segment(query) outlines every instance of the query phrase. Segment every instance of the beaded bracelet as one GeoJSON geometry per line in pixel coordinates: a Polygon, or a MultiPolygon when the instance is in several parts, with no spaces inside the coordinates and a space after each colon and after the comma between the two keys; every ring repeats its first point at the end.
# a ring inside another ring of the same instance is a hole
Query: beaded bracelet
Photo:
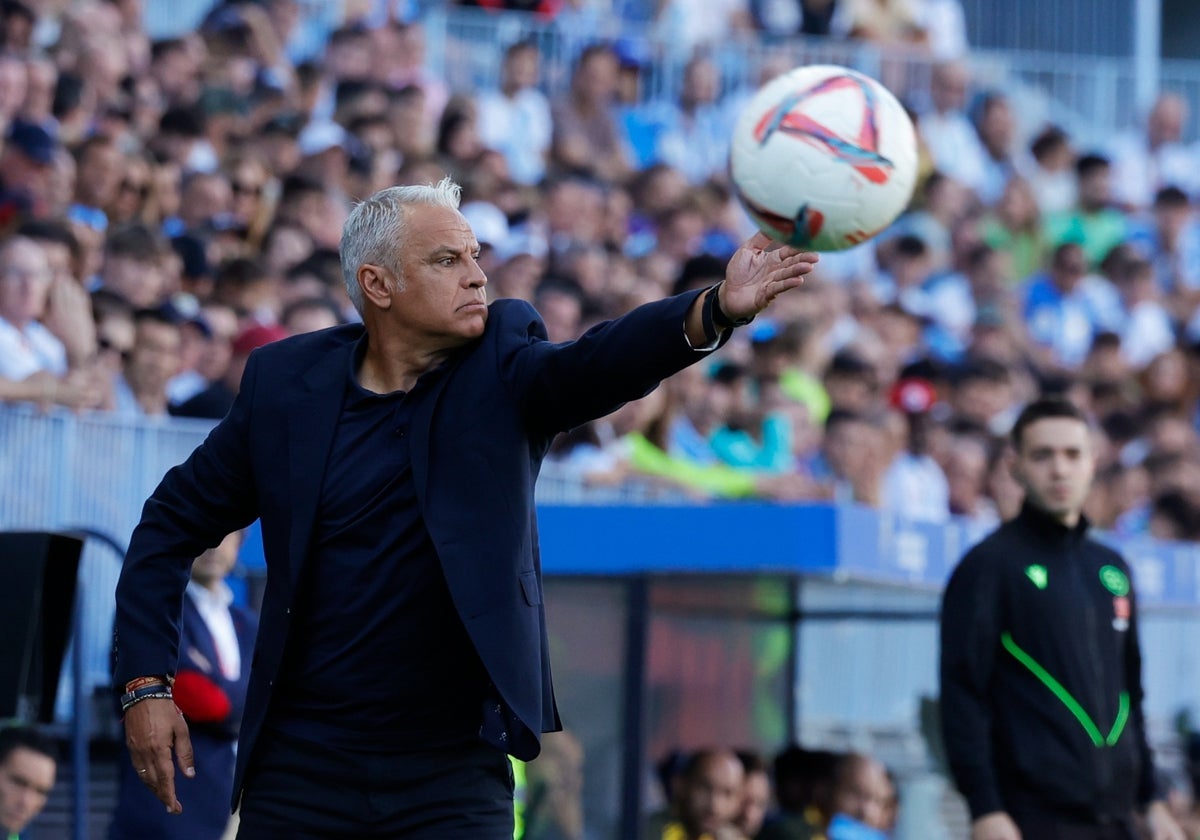
{"type": "Polygon", "coordinates": [[[173,699],[173,696],[169,689],[150,693],[141,694],[122,704],[122,715],[135,705],[147,699],[173,699]]]}
{"type": "Polygon", "coordinates": [[[141,700],[150,697],[172,697],[171,689],[166,683],[159,681],[143,685],[125,693],[121,696],[120,701],[122,712],[141,700]]]}

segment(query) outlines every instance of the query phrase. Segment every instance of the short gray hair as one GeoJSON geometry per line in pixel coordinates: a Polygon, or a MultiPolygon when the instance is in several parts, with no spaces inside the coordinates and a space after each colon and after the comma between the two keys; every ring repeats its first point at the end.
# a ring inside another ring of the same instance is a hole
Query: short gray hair
{"type": "Polygon", "coordinates": [[[461,187],[447,176],[435,185],[410,185],[389,187],[374,194],[354,207],[345,223],[340,245],[341,264],[344,281],[349,298],[361,316],[364,308],[363,296],[357,280],[357,271],[362,264],[380,265],[394,272],[403,281],[398,257],[403,245],[407,208],[414,206],[435,206],[458,210],[461,198],[461,187]]]}

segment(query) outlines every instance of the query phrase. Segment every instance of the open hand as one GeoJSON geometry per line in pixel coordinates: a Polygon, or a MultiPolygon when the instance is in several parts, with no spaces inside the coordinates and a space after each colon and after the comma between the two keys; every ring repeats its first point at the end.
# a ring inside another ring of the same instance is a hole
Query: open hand
{"type": "Polygon", "coordinates": [[[760,231],[743,243],[731,259],[727,267],[725,280],[719,292],[721,311],[735,320],[753,316],[764,309],[779,295],[802,284],[804,276],[812,271],[819,258],[816,253],[779,245],[760,231]]]}

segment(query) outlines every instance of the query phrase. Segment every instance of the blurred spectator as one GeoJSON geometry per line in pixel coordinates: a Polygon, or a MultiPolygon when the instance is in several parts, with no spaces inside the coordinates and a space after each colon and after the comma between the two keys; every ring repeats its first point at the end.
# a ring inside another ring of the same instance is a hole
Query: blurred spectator
{"type": "Polygon", "coordinates": [[[1090,266],[1097,266],[1115,246],[1122,243],[1128,231],[1128,221],[1124,213],[1114,207],[1111,186],[1111,165],[1107,158],[1096,154],[1081,156],[1076,163],[1077,201],[1075,208],[1069,211],[1049,214],[1045,217],[1046,237],[1053,246],[1077,242],[1082,248],[1090,266]]]}
{"type": "Polygon", "coordinates": [[[1140,210],[1148,208],[1157,192],[1162,188],[1174,186],[1191,195],[1200,184],[1195,174],[1195,152],[1183,142],[1183,133],[1189,117],[1187,102],[1181,95],[1163,92],[1153,103],[1141,131],[1124,133],[1114,139],[1111,150],[1113,198],[1121,206],[1130,210],[1140,210]]]}
{"type": "Polygon", "coordinates": [[[989,439],[985,433],[962,431],[951,435],[945,472],[949,493],[949,509],[951,514],[969,519],[974,527],[989,529],[999,524],[1000,520],[995,502],[988,495],[987,482],[989,439]]]}
{"type": "Polygon", "coordinates": [[[723,177],[728,166],[729,144],[733,119],[720,102],[721,82],[717,65],[708,57],[696,56],[685,65],[678,103],[661,103],[655,108],[661,122],[656,138],[654,160],[668,164],[683,173],[692,184],[699,184],[713,177],[723,177]]]}
{"type": "Polygon", "coordinates": [[[943,61],[934,64],[930,84],[931,108],[920,113],[918,129],[938,171],[973,189],[981,189],[985,176],[985,152],[974,127],[966,112],[970,76],[967,65],[961,61],[943,61]]]}
{"type": "Polygon", "coordinates": [[[484,145],[503,152],[511,179],[522,184],[535,184],[543,177],[553,129],[549,103],[545,96],[537,87],[540,75],[540,53],[535,41],[525,40],[511,45],[506,49],[501,69],[500,86],[498,90],[481,94],[478,99],[478,129],[484,145]]]}
{"type": "Polygon", "coordinates": [[[932,415],[938,397],[931,381],[903,371],[889,394],[890,406],[903,416],[905,425],[904,446],[887,467],[884,474],[881,499],[883,507],[913,521],[946,522],[950,512],[949,485],[941,466],[929,455],[931,427],[935,422],[932,415]]]}
{"type": "Polygon", "coordinates": [[[9,725],[0,730],[0,828],[11,840],[16,840],[24,829],[44,808],[55,784],[57,772],[58,750],[53,741],[32,727],[9,725]]]}
{"type": "Polygon", "coordinates": [[[752,385],[744,368],[733,363],[724,363],[715,368],[708,389],[727,392],[721,400],[725,407],[721,421],[709,436],[709,445],[720,461],[731,466],[771,472],[786,472],[793,466],[790,421],[783,412],[763,410],[751,389],[752,385]]]}
{"type": "Polygon", "coordinates": [[[1200,508],[1181,491],[1169,491],[1156,497],[1151,506],[1148,530],[1149,535],[1157,539],[1181,542],[1193,542],[1200,537],[1200,508]]]}
{"type": "Polygon", "coordinates": [[[68,372],[67,347],[41,322],[47,313],[52,274],[45,253],[37,243],[23,237],[12,237],[5,241],[0,252],[0,376],[8,380],[21,381],[40,373],[60,378],[68,372]]]}
{"type": "Polygon", "coordinates": [[[327,297],[307,297],[293,301],[284,308],[280,318],[280,324],[289,335],[296,335],[328,328],[344,323],[340,309],[334,301],[327,297]]]}
{"type": "Polygon", "coordinates": [[[769,36],[805,35],[812,36],[827,36],[845,33],[849,28],[845,22],[845,5],[837,0],[752,0],[750,7],[759,28],[769,36]]]}
{"type": "Polygon", "coordinates": [[[1096,335],[1106,331],[1118,331],[1122,322],[1120,302],[1116,292],[1106,279],[1089,273],[1088,261],[1083,247],[1074,240],[1058,246],[1054,251],[1048,272],[1033,276],[1025,287],[1023,311],[1038,363],[1043,370],[1074,369],[1082,363],[1096,335]]]}
{"type": "Polygon", "coordinates": [[[1141,369],[1157,356],[1175,346],[1175,330],[1169,313],[1163,302],[1163,296],[1155,276],[1153,264],[1138,256],[1128,255],[1118,258],[1111,271],[1112,279],[1120,297],[1123,316],[1120,332],[1121,350],[1127,363],[1134,369],[1141,369]]]}
{"type": "MultiPolygon", "coordinates": [[[[849,753],[839,757],[834,772],[831,820],[838,815],[844,815],[867,827],[881,831],[888,828],[889,809],[895,796],[895,789],[884,765],[872,757],[857,753],[849,753]]],[[[837,840],[837,836],[831,829],[830,840],[837,840]]]]}
{"type": "Polygon", "coordinates": [[[182,339],[180,314],[168,306],[154,309],[140,309],[134,314],[135,335],[130,354],[124,361],[122,375],[116,382],[114,413],[129,418],[161,417],[167,415],[169,407],[167,388],[169,381],[179,370],[182,339]]]}
{"type": "Polygon", "coordinates": [[[52,203],[51,192],[52,172],[57,155],[61,150],[57,138],[43,126],[16,119],[8,127],[3,151],[0,155],[0,230],[10,229],[19,216],[43,218],[49,214],[52,203]]]}
{"type": "Polygon", "coordinates": [[[72,218],[101,232],[105,231],[109,224],[109,212],[117,198],[125,168],[125,161],[115,142],[101,135],[94,135],[83,141],[74,152],[77,170],[75,197],[70,212],[72,218]]]}
{"type": "Polygon", "coordinates": [[[1041,130],[1030,142],[1030,156],[1024,168],[1024,174],[1030,185],[1042,214],[1067,212],[1075,205],[1077,198],[1077,180],[1075,174],[1076,155],[1068,134],[1058,126],[1050,125],[1041,130]]]}
{"type": "Polygon", "coordinates": [[[887,440],[880,423],[872,418],[843,409],[834,408],[826,420],[820,453],[807,466],[809,474],[824,486],[828,498],[835,502],[855,502],[879,507],[882,500],[883,474],[888,464],[887,440]]]}
{"type": "Polygon", "coordinates": [[[850,37],[871,42],[882,47],[913,46],[925,46],[928,42],[928,34],[916,3],[911,0],[838,0],[845,5],[850,37]]]}
{"type": "Polygon", "coordinates": [[[552,161],[565,172],[587,172],[605,181],[619,180],[630,172],[614,113],[619,65],[618,58],[610,46],[597,44],[584,49],[573,70],[569,93],[552,105],[553,126],[552,161]]]}
{"type": "Polygon", "coordinates": [[[99,278],[101,287],[121,295],[137,308],[152,308],[163,302],[167,297],[166,279],[162,270],[162,261],[168,248],[166,241],[154,230],[139,222],[111,229],[104,243],[103,263],[99,278]]]}
{"type": "Polygon", "coordinates": [[[840,755],[826,750],[810,750],[793,744],[777,754],[773,762],[776,796],[780,811],[769,816],[756,840],[818,840],[821,836],[826,822],[832,813],[834,778],[840,755]]]}
{"type": "Polygon", "coordinates": [[[984,355],[968,357],[951,372],[951,385],[948,401],[956,419],[968,422],[995,435],[1003,435],[1008,432],[1021,402],[1017,382],[1020,374],[1001,361],[984,355]]]}
{"type": "Polygon", "coordinates": [[[873,367],[865,359],[851,351],[843,351],[833,356],[824,371],[823,384],[829,400],[830,410],[839,410],[851,412],[865,412],[876,408],[879,391],[879,384],[873,367]]]}
{"type": "Polygon", "coordinates": [[[971,115],[983,153],[982,158],[982,177],[976,189],[976,197],[986,206],[992,206],[998,201],[1009,181],[1016,173],[1015,145],[1016,141],[1016,124],[1010,101],[1006,95],[998,91],[989,91],[979,95],[971,106],[971,115]]]}
{"type": "Polygon", "coordinates": [[[772,805],[772,793],[769,767],[764,759],[756,752],[740,750],[736,752],[743,769],[743,782],[741,804],[738,814],[734,821],[734,825],[747,840],[756,838],[772,805]]]}
{"type": "Polygon", "coordinates": [[[225,374],[231,359],[231,343],[239,331],[239,321],[237,313],[229,306],[210,300],[200,306],[182,326],[185,345],[181,361],[182,371],[172,378],[168,386],[168,392],[172,406],[176,406],[199,393],[225,374]],[[194,345],[191,349],[185,347],[189,341],[194,345]]]}
{"type": "Polygon", "coordinates": [[[730,37],[732,33],[746,32],[753,29],[748,0],[664,0],[658,7],[658,15],[655,24],[656,35],[682,55],[691,55],[699,48],[711,47],[730,37]]]}
{"type": "Polygon", "coordinates": [[[1030,183],[1021,177],[1012,177],[1008,181],[993,207],[980,221],[980,235],[985,243],[1009,257],[1009,281],[1014,282],[1023,280],[1045,267],[1047,248],[1037,200],[1030,183]]]}
{"type": "Polygon", "coordinates": [[[227,414],[238,392],[247,361],[252,351],[267,344],[287,337],[289,333],[281,327],[253,325],[241,331],[233,341],[230,361],[224,373],[204,390],[170,410],[174,416],[214,419],[221,419],[227,414]]]}
{"type": "Polygon", "coordinates": [[[1169,186],[1159,190],[1155,196],[1149,217],[1144,216],[1133,224],[1128,241],[1144,257],[1153,263],[1156,281],[1175,320],[1185,324],[1200,303],[1200,221],[1196,217],[1187,194],[1177,187],[1169,186]]]}
{"type": "Polygon", "coordinates": [[[741,806],[744,775],[742,765],[734,751],[720,749],[703,749],[694,753],[688,758],[675,789],[675,797],[672,808],[674,819],[652,840],[745,840],[734,824],[741,806]]]}

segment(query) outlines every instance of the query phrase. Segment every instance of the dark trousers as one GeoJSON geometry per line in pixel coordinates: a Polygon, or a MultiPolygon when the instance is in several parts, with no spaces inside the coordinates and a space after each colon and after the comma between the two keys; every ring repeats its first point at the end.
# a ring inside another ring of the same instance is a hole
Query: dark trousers
{"type": "Polygon", "coordinates": [[[1013,818],[1021,832],[1023,840],[1135,840],[1136,836],[1130,821],[1113,821],[1101,823],[1089,823],[1065,821],[1056,816],[1041,814],[1014,814],[1013,818]]]}
{"type": "Polygon", "coordinates": [[[240,806],[239,840],[392,840],[511,840],[513,833],[513,778],[507,756],[483,742],[462,747],[396,754],[368,753],[342,750],[277,732],[263,732],[248,774],[240,806]]]}

